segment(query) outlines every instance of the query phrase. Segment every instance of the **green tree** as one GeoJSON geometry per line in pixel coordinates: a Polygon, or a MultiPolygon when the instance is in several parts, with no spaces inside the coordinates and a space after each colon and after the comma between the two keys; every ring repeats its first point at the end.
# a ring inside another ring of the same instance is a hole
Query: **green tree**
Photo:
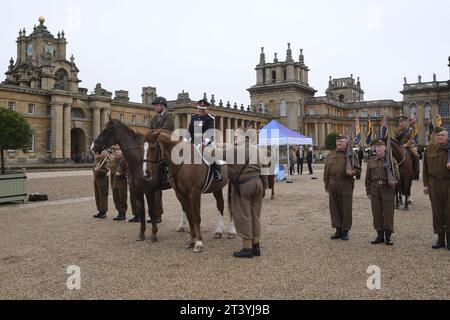
{"type": "Polygon", "coordinates": [[[4,175],[5,173],[4,158],[4,151],[11,149],[21,149],[25,151],[30,147],[32,135],[32,131],[30,126],[28,122],[23,115],[15,111],[9,110],[11,109],[0,108],[0,140],[1,162],[1,174],[4,175]]]}
{"type": "Polygon", "coordinates": [[[325,146],[326,150],[332,150],[336,149],[336,139],[338,135],[338,133],[331,133],[327,135],[325,142],[325,146]]]}

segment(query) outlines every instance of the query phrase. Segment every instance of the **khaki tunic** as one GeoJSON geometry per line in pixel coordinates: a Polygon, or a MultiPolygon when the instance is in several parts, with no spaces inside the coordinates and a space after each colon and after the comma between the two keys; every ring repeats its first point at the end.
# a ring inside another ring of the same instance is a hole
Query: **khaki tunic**
{"type": "Polygon", "coordinates": [[[102,213],[106,213],[108,210],[108,205],[109,183],[107,174],[108,170],[105,163],[101,168],[97,168],[101,161],[102,160],[94,160],[94,167],[93,171],[94,177],[94,190],[96,205],[98,212],[102,213]]]}
{"type": "Polygon", "coordinates": [[[424,156],[423,173],[423,182],[425,187],[428,187],[429,191],[429,195],[432,207],[433,219],[433,226],[435,234],[442,234],[445,232],[450,232],[450,170],[447,169],[448,153],[447,146],[442,146],[435,144],[429,144],[426,148],[424,156]]]}
{"type": "MultiPolygon", "coordinates": [[[[245,164],[228,164],[228,174],[230,178],[230,186],[231,190],[230,197],[230,209],[238,235],[245,240],[252,240],[254,244],[259,242],[261,231],[260,217],[264,190],[261,178],[261,165],[259,159],[255,159],[257,163],[249,163],[240,176],[238,176],[245,164]]],[[[234,147],[235,156],[234,163],[237,163],[237,152],[241,152],[245,149],[245,162],[249,157],[249,149],[252,154],[258,154],[258,147],[247,142],[234,147]]]]}
{"type": "Polygon", "coordinates": [[[335,228],[341,228],[347,231],[351,230],[352,224],[352,200],[354,185],[354,177],[361,177],[361,169],[359,165],[359,161],[357,155],[353,151],[353,160],[354,176],[351,177],[346,174],[346,163],[345,152],[337,151],[337,150],[330,153],[326,161],[324,173],[324,179],[325,189],[329,194],[329,203],[332,227],[335,228]]]}
{"type": "Polygon", "coordinates": [[[408,130],[406,129],[400,128],[396,128],[395,131],[395,136],[401,143],[405,145],[406,144],[409,149],[414,142],[414,135],[413,130],[410,130],[408,134],[404,135],[401,139],[398,139],[399,135],[405,130],[408,130]]]}
{"type": "MultiPolygon", "coordinates": [[[[371,199],[374,229],[378,231],[385,231],[394,232],[394,214],[395,208],[394,206],[395,194],[394,190],[395,186],[390,186],[388,183],[388,174],[387,170],[384,166],[385,159],[383,158],[374,157],[368,161],[365,181],[366,191],[367,194],[371,199]]],[[[392,159],[393,176],[396,181],[400,181],[400,175],[397,163],[395,159],[392,159]]]]}
{"type": "Polygon", "coordinates": [[[126,214],[128,208],[127,204],[128,182],[127,176],[128,172],[127,164],[124,159],[122,161],[115,159],[111,165],[110,168],[111,182],[111,186],[113,194],[113,199],[116,209],[119,213],[126,214]]]}
{"type": "MultiPolygon", "coordinates": [[[[174,115],[166,111],[163,116],[160,117],[157,115],[152,119],[150,125],[150,129],[164,129],[169,131],[172,132],[175,130],[175,126],[174,115]]],[[[162,191],[163,190],[159,190],[155,192],[154,202],[155,204],[155,208],[157,215],[161,216],[163,214],[162,191]]]]}

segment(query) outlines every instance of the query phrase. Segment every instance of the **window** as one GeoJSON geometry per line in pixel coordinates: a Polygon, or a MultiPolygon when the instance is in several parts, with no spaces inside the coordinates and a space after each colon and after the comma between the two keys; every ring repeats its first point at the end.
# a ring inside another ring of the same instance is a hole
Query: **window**
{"type": "Polygon", "coordinates": [[[349,114],[349,118],[351,118],[355,117],[355,116],[354,112],[350,112],[349,114]]]}
{"type": "Polygon", "coordinates": [[[35,114],[35,104],[28,104],[28,114],[33,115],[35,114]]]}
{"type": "Polygon", "coordinates": [[[78,119],[82,119],[86,118],[85,114],[83,110],[79,108],[72,108],[71,113],[71,117],[74,118],[78,119]]]}
{"type": "Polygon", "coordinates": [[[14,101],[8,101],[8,105],[7,103],[8,109],[15,111],[16,111],[16,102],[14,101]]]}
{"type": "Polygon", "coordinates": [[[135,125],[136,123],[136,115],[132,115],[131,124],[135,125]]]}
{"type": "Polygon", "coordinates": [[[287,108],[285,100],[281,100],[280,107],[280,116],[282,117],[286,117],[287,115],[287,108]]]}
{"type": "Polygon", "coordinates": [[[124,114],[120,114],[119,116],[119,120],[123,123],[124,123],[124,114]]]}
{"type": "Polygon", "coordinates": [[[35,132],[33,129],[32,134],[31,140],[30,147],[28,150],[28,152],[33,152],[31,153],[35,152],[35,132]]]}
{"type": "Polygon", "coordinates": [[[272,71],[272,83],[275,83],[276,81],[276,71],[272,71]]]}
{"type": "Polygon", "coordinates": [[[51,152],[52,145],[51,142],[51,130],[49,130],[47,131],[46,140],[46,152],[51,152]]]}
{"type": "Polygon", "coordinates": [[[450,113],[449,104],[448,102],[442,102],[439,107],[439,113],[442,118],[448,118],[450,117],[450,113]]]}
{"type": "Polygon", "coordinates": [[[143,124],[146,125],[148,124],[148,118],[149,117],[145,116],[143,118],[143,124]]]}
{"type": "Polygon", "coordinates": [[[424,118],[426,119],[430,119],[431,115],[431,105],[428,103],[426,103],[424,109],[424,118]]]}
{"type": "Polygon", "coordinates": [[[314,108],[310,108],[309,111],[309,115],[314,116],[315,114],[315,109],[314,108]]]}
{"type": "Polygon", "coordinates": [[[410,107],[410,119],[414,119],[417,115],[417,108],[416,104],[412,104],[410,107]]]}
{"type": "Polygon", "coordinates": [[[361,113],[361,117],[364,118],[368,117],[368,112],[364,111],[362,112],[361,113]]]}
{"type": "Polygon", "coordinates": [[[380,111],[376,111],[374,115],[376,116],[374,117],[381,117],[381,112],[380,111]]]}
{"type": "Polygon", "coordinates": [[[450,124],[448,123],[444,124],[443,123],[443,127],[449,132],[450,132],[450,124]]]}
{"type": "Polygon", "coordinates": [[[52,106],[48,105],[46,111],[47,116],[51,116],[51,107],[52,106]]]}

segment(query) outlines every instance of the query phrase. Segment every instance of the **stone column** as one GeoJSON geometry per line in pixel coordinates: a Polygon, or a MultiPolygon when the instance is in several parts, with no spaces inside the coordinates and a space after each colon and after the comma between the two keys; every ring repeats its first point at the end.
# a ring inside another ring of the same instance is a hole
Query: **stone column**
{"type": "Polygon", "coordinates": [[[100,133],[100,109],[98,108],[94,108],[93,111],[93,134],[92,136],[94,141],[97,138],[100,133]]]}
{"type": "Polygon", "coordinates": [[[109,116],[108,118],[109,110],[105,108],[102,108],[100,111],[100,126],[99,133],[104,130],[104,129],[109,121],[109,116]]]}
{"type": "Polygon", "coordinates": [[[319,146],[319,130],[318,123],[316,123],[314,124],[315,136],[315,141],[314,141],[317,146],[319,146]]]}
{"type": "Polygon", "coordinates": [[[71,106],[69,105],[64,105],[64,127],[63,132],[64,139],[63,145],[64,143],[63,151],[64,149],[64,161],[69,162],[71,161],[71,110],[71,106]]]}
{"type": "Polygon", "coordinates": [[[224,120],[222,116],[220,116],[219,119],[219,124],[217,129],[220,131],[219,137],[216,137],[219,139],[217,139],[218,141],[217,142],[223,143],[224,139],[224,120]]]}
{"type": "Polygon", "coordinates": [[[234,130],[238,129],[239,127],[238,119],[236,117],[234,120],[234,130]]]}
{"type": "Polygon", "coordinates": [[[325,124],[322,124],[320,125],[321,129],[320,127],[321,131],[321,135],[320,139],[321,145],[325,145],[326,133],[325,128],[325,124]]]}
{"type": "Polygon", "coordinates": [[[189,126],[191,122],[192,117],[191,113],[187,113],[187,129],[189,129],[189,126]]]}
{"type": "Polygon", "coordinates": [[[52,146],[52,159],[57,162],[63,161],[64,154],[63,153],[63,105],[59,104],[52,104],[52,109],[51,114],[52,118],[51,120],[52,132],[51,136],[52,146]]]}
{"type": "Polygon", "coordinates": [[[179,114],[175,114],[174,117],[175,121],[174,126],[175,124],[175,129],[179,129],[180,127],[180,118],[179,114]]]}
{"type": "Polygon", "coordinates": [[[421,104],[417,106],[417,122],[419,129],[419,137],[418,135],[419,144],[425,144],[426,142],[426,134],[424,116],[424,106],[425,105],[421,104]]]}
{"type": "MultiPolygon", "coordinates": [[[[232,144],[231,143],[233,142],[233,138],[229,132],[230,131],[226,131],[226,143],[232,144]]],[[[231,118],[227,118],[227,122],[225,130],[230,130],[231,128],[231,118]]]]}

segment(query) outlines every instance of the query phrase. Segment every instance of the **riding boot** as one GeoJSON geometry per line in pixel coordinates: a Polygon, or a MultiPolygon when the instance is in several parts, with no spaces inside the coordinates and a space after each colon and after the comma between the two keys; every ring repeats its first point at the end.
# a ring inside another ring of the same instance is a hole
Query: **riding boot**
{"type": "Polygon", "coordinates": [[[222,177],[220,171],[220,166],[215,162],[214,161],[211,165],[211,169],[213,172],[213,179],[216,181],[222,181],[223,178],[222,177]]]}
{"type": "Polygon", "coordinates": [[[341,240],[346,241],[348,241],[349,240],[349,236],[348,235],[349,231],[348,230],[344,230],[342,231],[341,240]]]}
{"type": "Polygon", "coordinates": [[[388,246],[392,246],[394,244],[391,240],[391,238],[392,232],[390,231],[385,231],[385,244],[388,246]]]}
{"type": "Polygon", "coordinates": [[[341,238],[342,234],[342,228],[336,228],[336,232],[335,234],[331,236],[331,240],[336,240],[341,238]]]}
{"type": "Polygon", "coordinates": [[[438,249],[446,247],[445,246],[445,234],[438,234],[438,239],[436,243],[434,244],[433,244],[432,248],[434,249],[438,249]]]}
{"type": "Polygon", "coordinates": [[[385,241],[384,236],[384,232],[382,231],[377,231],[378,236],[377,237],[375,240],[371,241],[371,244],[375,245],[377,244],[384,243],[385,241]]]}

